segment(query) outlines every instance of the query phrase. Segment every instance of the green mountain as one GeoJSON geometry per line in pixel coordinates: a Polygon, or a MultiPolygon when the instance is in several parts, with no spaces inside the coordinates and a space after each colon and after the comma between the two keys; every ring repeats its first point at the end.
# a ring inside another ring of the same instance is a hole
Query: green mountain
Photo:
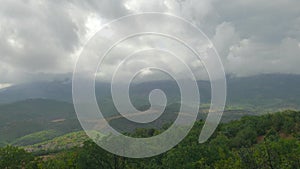
{"type": "Polygon", "coordinates": [[[32,99],[9,104],[0,105],[0,143],[4,144],[11,143],[21,144],[22,145],[27,142],[28,138],[20,138],[29,134],[36,133],[32,136],[45,137],[53,137],[64,134],[69,132],[81,130],[80,124],[79,123],[74,112],[73,105],[69,103],[43,99],[32,99]],[[49,134],[51,136],[45,136],[49,134]]]}

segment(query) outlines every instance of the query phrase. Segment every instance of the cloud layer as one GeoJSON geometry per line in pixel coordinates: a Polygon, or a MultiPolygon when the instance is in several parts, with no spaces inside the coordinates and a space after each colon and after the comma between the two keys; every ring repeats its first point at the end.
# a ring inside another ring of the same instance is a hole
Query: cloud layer
{"type": "MultiPolygon", "coordinates": [[[[47,74],[70,74],[73,70],[78,56],[83,46],[92,35],[104,24],[125,15],[143,12],[162,12],[174,14],[183,17],[195,24],[207,34],[219,52],[227,74],[234,74],[240,76],[244,76],[263,73],[300,73],[300,0],[276,0],[272,1],[250,0],[230,0],[226,1],[218,0],[155,0],[151,1],[145,0],[96,0],[84,1],[74,0],[66,1],[26,0],[3,0],[0,7],[0,83],[15,83],[34,80],[47,79],[47,74]]],[[[120,61],[122,50],[137,50],[141,47],[137,44],[129,43],[120,47],[120,51],[116,53],[106,62],[107,72],[111,72],[120,61]]],[[[197,61],[187,59],[186,61],[197,68],[197,61]]],[[[172,60],[165,61],[172,66],[172,60]]]]}

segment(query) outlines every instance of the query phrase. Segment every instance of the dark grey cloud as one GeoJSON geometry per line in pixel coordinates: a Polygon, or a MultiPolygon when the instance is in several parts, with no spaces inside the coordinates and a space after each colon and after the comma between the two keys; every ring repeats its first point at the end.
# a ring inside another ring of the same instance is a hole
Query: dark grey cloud
{"type": "MultiPolygon", "coordinates": [[[[69,55],[79,46],[79,38],[77,32],[77,26],[73,21],[67,10],[65,10],[67,4],[51,1],[30,1],[5,1],[1,3],[0,12],[1,27],[0,31],[1,41],[0,50],[2,51],[0,56],[2,64],[5,64],[12,69],[12,72],[18,74],[34,72],[54,72],[66,69],[68,64],[71,68],[69,55]]],[[[19,76],[16,80],[13,73],[8,79],[18,81],[19,76]]]]}
{"type": "MultiPolygon", "coordinates": [[[[276,0],[272,1],[250,0],[230,0],[226,1],[218,0],[155,0],[151,1],[145,0],[91,0],[87,1],[75,0],[62,1],[30,0],[2,0],[0,7],[0,83],[16,83],[31,80],[38,80],[48,74],[69,74],[73,70],[77,57],[86,41],[91,36],[105,23],[125,15],[142,12],[162,12],[171,13],[185,18],[200,27],[209,37],[219,51],[227,73],[243,76],[262,73],[300,73],[300,69],[298,65],[300,56],[300,0],[276,0]]],[[[139,45],[132,43],[120,47],[120,51],[115,53],[107,62],[108,72],[120,61],[119,55],[125,50],[137,50],[139,45]]],[[[186,60],[197,68],[197,62],[186,60]]],[[[165,61],[171,63],[173,61],[165,61]]]]}
{"type": "Polygon", "coordinates": [[[0,61],[1,69],[0,67],[1,82],[17,82],[35,78],[28,78],[28,74],[51,73],[62,73],[71,72],[74,65],[74,58],[73,53],[82,46],[82,39],[87,32],[85,23],[89,15],[93,13],[107,19],[118,17],[125,13],[126,10],[120,2],[115,0],[111,1],[43,1],[25,0],[21,1],[17,0],[6,0],[1,2],[0,11],[0,61]]]}

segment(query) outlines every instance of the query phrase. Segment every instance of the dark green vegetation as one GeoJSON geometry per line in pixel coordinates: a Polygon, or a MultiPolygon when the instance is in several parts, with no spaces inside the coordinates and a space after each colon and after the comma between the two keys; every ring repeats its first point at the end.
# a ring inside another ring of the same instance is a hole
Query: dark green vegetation
{"type": "Polygon", "coordinates": [[[86,135],[84,131],[79,131],[75,132],[72,132],[46,141],[40,142],[32,145],[24,146],[25,150],[36,153],[37,154],[42,154],[50,152],[55,152],[60,151],[65,149],[82,145],[85,141],[89,140],[88,136],[86,135]]]}
{"type": "MultiPolygon", "coordinates": [[[[69,169],[81,168],[88,169],[97,169],[102,168],[107,169],[128,168],[132,169],[137,168],[145,168],[162,169],[166,168],[177,169],[209,168],[218,169],[237,169],[241,168],[250,169],[255,169],[259,168],[266,169],[297,169],[300,165],[300,112],[292,111],[286,111],[277,113],[258,116],[247,116],[243,117],[239,120],[221,124],[210,140],[203,144],[197,142],[200,130],[203,125],[203,121],[198,121],[189,134],[182,142],[171,150],[161,155],[155,157],[143,159],[132,159],[115,156],[103,150],[92,142],[88,140],[84,142],[83,146],[67,148],[58,152],[46,152],[42,155],[34,153],[35,155],[26,152],[20,149],[9,146],[0,149],[0,168],[22,168],[69,169]]],[[[145,137],[162,132],[164,130],[150,129],[139,129],[131,135],[138,137],[140,136],[145,137]]]]}
{"type": "MultiPolygon", "coordinates": [[[[32,99],[8,104],[0,105],[0,147],[9,144],[17,146],[22,146],[31,145],[44,142],[65,134],[78,131],[82,129],[78,121],[72,104],[65,102],[43,99],[32,99]]],[[[110,101],[103,102],[105,111],[109,112],[106,117],[113,117],[109,121],[113,127],[120,130],[120,132],[131,132],[138,128],[153,128],[160,129],[164,124],[173,122],[177,116],[180,106],[181,105],[176,103],[168,105],[163,116],[151,124],[139,125],[132,123],[118,115],[115,111],[110,101]]],[[[253,112],[246,112],[245,110],[241,110],[237,107],[232,107],[224,113],[223,119],[224,123],[234,119],[238,119],[244,115],[253,115],[253,112]]],[[[205,113],[209,107],[205,105],[201,109],[199,115],[199,119],[203,119],[207,116],[205,113]]],[[[140,106],[141,110],[149,108],[146,106],[140,106]]]]}
{"type": "Polygon", "coordinates": [[[69,132],[81,130],[80,124],[79,124],[73,109],[73,105],[69,103],[43,99],[29,99],[31,100],[22,101],[10,104],[2,105],[0,107],[0,146],[8,143],[18,145],[28,145],[36,143],[50,139],[69,132]]]}
{"type": "Polygon", "coordinates": [[[300,88],[298,87],[300,83],[300,75],[279,75],[259,75],[250,77],[236,78],[230,78],[227,80],[228,90],[227,101],[227,105],[241,105],[245,108],[248,107],[255,111],[264,112],[276,111],[286,109],[299,109],[300,101],[300,88]]]}

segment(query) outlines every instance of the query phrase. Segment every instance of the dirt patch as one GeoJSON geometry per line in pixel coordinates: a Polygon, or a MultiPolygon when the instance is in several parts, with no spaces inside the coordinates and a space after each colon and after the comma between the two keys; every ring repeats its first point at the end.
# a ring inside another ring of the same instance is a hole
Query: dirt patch
{"type": "Polygon", "coordinates": [[[67,119],[57,119],[55,120],[50,121],[53,123],[63,122],[67,119]]]}

